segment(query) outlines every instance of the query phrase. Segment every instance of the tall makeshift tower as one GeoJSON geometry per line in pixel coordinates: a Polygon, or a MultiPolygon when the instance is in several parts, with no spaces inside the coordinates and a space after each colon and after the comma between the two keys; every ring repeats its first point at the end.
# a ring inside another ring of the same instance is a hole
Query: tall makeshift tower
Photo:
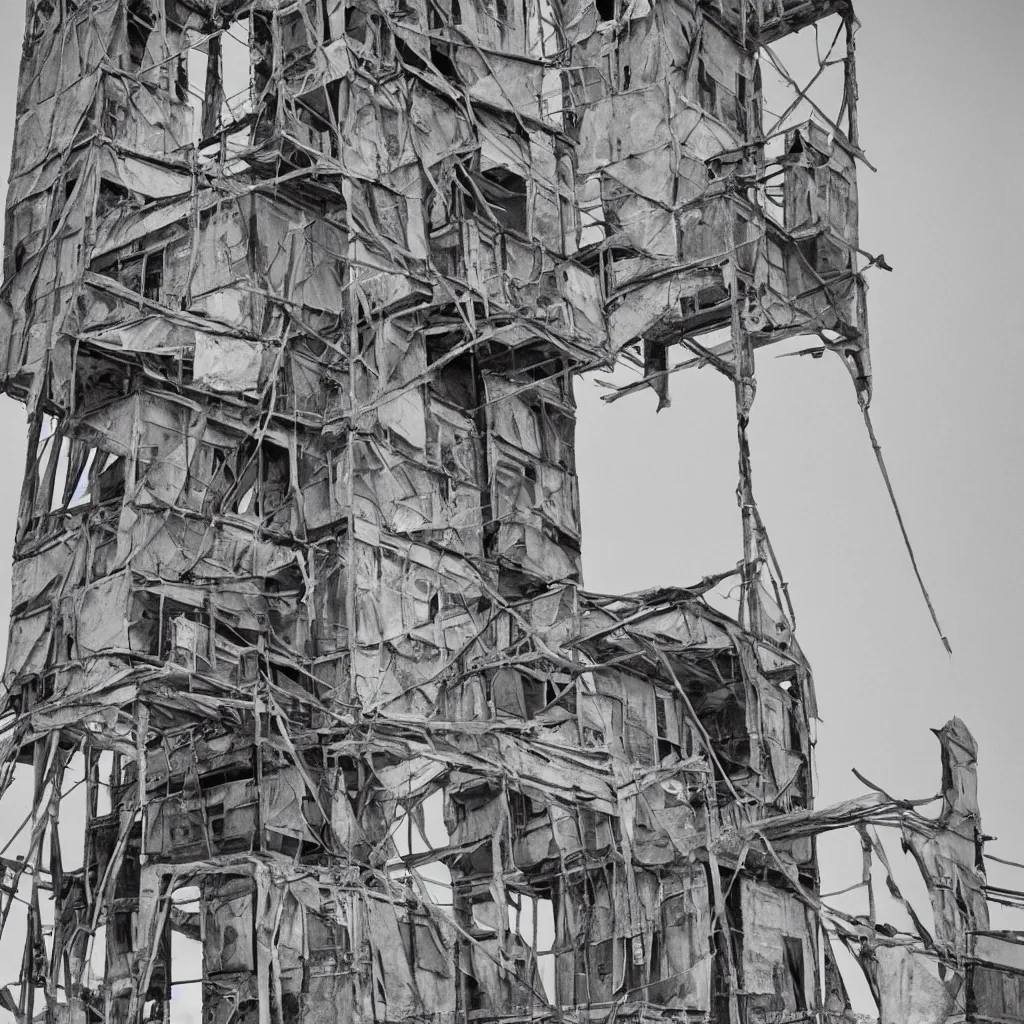
{"type": "Polygon", "coordinates": [[[768,845],[763,822],[810,807],[813,688],[751,490],[746,435],[756,347],[808,333],[846,359],[863,402],[869,389],[854,163],[858,153],[852,7],[831,0],[29,0],[6,234],[1,387],[29,408],[29,454],[20,506],[3,720],[3,785],[28,772],[34,806],[24,858],[6,861],[0,915],[24,937],[19,983],[0,991],[0,1004],[25,1022],[188,1021],[200,1005],[206,1024],[510,1020],[770,1022],[842,1018],[847,1004],[812,900],[818,879],[812,834],[779,826],[768,845]],[[743,551],[738,621],[702,599],[715,583],[615,598],[581,590],[573,375],[620,362],[640,369],[638,383],[667,401],[675,345],[736,383],[743,551]],[[760,74],[780,40],[827,17],[840,30],[816,67],[844,67],[837,122],[817,107],[805,125],[765,115],[760,74]]]}

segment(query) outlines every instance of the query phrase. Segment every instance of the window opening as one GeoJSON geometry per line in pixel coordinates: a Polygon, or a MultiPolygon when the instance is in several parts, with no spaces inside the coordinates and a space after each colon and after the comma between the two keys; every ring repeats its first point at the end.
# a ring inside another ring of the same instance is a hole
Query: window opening
{"type": "Polygon", "coordinates": [[[126,14],[127,22],[127,36],[129,48],[129,57],[132,69],[136,71],[142,70],[149,38],[155,27],[156,23],[155,15],[147,0],[133,0],[129,4],[126,14]]]}
{"type": "Polygon", "coordinates": [[[680,758],[687,754],[685,721],[682,711],[682,701],[674,694],[664,694],[658,693],[656,699],[656,727],[658,760],[662,761],[673,753],[680,758]]]}
{"type": "Polygon", "coordinates": [[[77,476],[77,480],[72,484],[70,478],[66,483],[66,489],[71,489],[71,493],[66,506],[70,509],[91,503],[91,487],[92,473],[96,455],[96,449],[89,448],[77,476]]]}
{"type": "Polygon", "coordinates": [[[111,454],[107,454],[100,464],[97,479],[97,499],[101,504],[106,502],[123,499],[125,488],[125,473],[126,461],[124,457],[111,454]]]}
{"type": "Polygon", "coordinates": [[[710,113],[717,115],[716,99],[717,95],[717,83],[711,76],[703,59],[699,58],[697,68],[697,78],[699,94],[699,102],[701,107],[710,113]]]}
{"type": "Polygon", "coordinates": [[[106,178],[100,178],[97,208],[97,215],[102,216],[113,209],[123,207],[131,198],[131,192],[119,184],[106,178]]]}
{"type": "Polygon", "coordinates": [[[741,135],[746,136],[748,129],[748,80],[745,75],[737,72],[736,77],[735,116],[737,128],[741,135]]]}
{"type": "Polygon", "coordinates": [[[154,302],[159,302],[161,298],[164,272],[164,252],[161,250],[154,253],[147,254],[144,260],[143,289],[143,297],[154,302]]]}
{"type": "Polygon", "coordinates": [[[507,34],[509,27],[509,14],[507,0],[495,0],[495,16],[498,32],[498,37],[503,46],[506,41],[507,34]]]}
{"type": "Polygon", "coordinates": [[[494,217],[503,228],[523,233],[527,232],[527,181],[521,176],[503,168],[495,168],[482,173],[478,182],[481,193],[486,200],[494,217]]]}
{"type": "Polygon", "coordinates": [[[803,941],[799,938],[783,936],[784,945],[785,965],[788,977],[788,983],[794,1003],[793,1009],[799,1011],[807,1009],[804,980],[804,958],[803,941]]]}

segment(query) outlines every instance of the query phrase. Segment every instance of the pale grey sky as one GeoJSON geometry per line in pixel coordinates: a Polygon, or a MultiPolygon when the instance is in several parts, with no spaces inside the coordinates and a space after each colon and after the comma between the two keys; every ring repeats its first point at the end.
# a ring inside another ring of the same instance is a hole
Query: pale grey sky
{"type": "MultiPolygon", "coordinates": [[[[1020,505],[1022,420],[1019,403],[1024,357],[1015,301],[1022,277],[1022,192],[1013,177],[1023,164],[1019,40],[1024,32],[1022,0],[860,0],[858,47],[862,143],[879,173],[860,170],[861,240],[867,250],[884,253],[895,273],[873,273],[869,297],[875,382],[874,419],[919,560],[955,655],[946,657],[919,595],[846,373],[838,359],[773,359],[771,351],[758,354],[758,390],[751,429],[755,492],[795,600],[799,640],[815,671],[819,704],[818,803],[830,803],[863,790],[849,770],[854,766],[893,794],[917,798],[937,791],[939,744],[929,731],[955,714],[964,719],[980,744],[980,796],[991,853],[1024,861],[1024,820],[1019,792],[1024,766],[1016,641],[1024,614],[1019,577],[1024,566],[1020,505]]],[[[584,524],[584,578],[589,589],[611,592],[690,582],[735,564],[740,554],[740,524],[735,502],[736,455],[732,387],[710,369],[672,377],[672,408],[656,415],[653,391],[605,406],[592,383],[579,385],[578,457],[584,524]]],[[[0,398],[1,461],[6,484],[0,492],[0,549],[10,551],[25,453],[23,408],[0,398]]],[[[0,37],[0,166],[8,166],[24,6],[21,0],[2,0],[7,31],[0,37]]],[[[839,889],[860,877],[859,844],[853,835],[822,842],[823,888],[839,889]]],[[[0,557],[0,622],[9,614],[9,556],[0,557]]],[[[992,874],[994,882],[1019,885],[1020,876],[992,874]]]]}

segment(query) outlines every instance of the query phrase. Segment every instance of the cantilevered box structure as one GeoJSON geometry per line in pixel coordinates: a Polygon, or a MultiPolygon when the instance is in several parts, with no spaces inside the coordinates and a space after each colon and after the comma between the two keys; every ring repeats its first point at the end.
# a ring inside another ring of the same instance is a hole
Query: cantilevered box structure
{"type": "MultiPolygon", "coordinates": [[[[200,1020],[210,1024],[528,1021],[841,1021],[850,1015],[817,900],[816,831],[883,813],[870,800],[851,817],[811,816],[814,691],[750,488],[746,435],[756,348],[801,333],[844,357],[863,403],[870,388],[854,165],[858,150],[851,5],[829,0],[29,0],[7,221],[0,384],[29,409],[29,456],[21,498],[3,712],[3,782],[35,772],[29,845],[22,860],[3,860],[2,920],[25,920],[0,1001],[16,1020],[70,1023],[200,1020]],[[674,345],[736,382],[743,547],[738,620],[713,609],[702,585],[615,598],[582,590],[573,376],[625,361],[667,403],[674,345]],[[779,40],[828,16],[842,31],[840,114],[793,125],[765,115],[760,70],[779,40]]],[[[843,941],[874,949],[873,927],[849,920],[843,941]]]]}

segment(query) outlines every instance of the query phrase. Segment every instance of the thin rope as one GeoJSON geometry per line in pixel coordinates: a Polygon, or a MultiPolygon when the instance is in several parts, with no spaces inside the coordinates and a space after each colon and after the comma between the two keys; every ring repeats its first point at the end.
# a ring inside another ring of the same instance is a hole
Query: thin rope
{"type": "Polygon", "coordinates": [[[952,648],[941,626],[931,599],[924,583],[915,555],[894,491],[883,457],[881,447],[877,439],[868,409],[865,405],[862,410],[865,423],[882,477],[885,483],[892,506],[918,583],[933,622],[945,649],[951,657],[952,648]]]}

